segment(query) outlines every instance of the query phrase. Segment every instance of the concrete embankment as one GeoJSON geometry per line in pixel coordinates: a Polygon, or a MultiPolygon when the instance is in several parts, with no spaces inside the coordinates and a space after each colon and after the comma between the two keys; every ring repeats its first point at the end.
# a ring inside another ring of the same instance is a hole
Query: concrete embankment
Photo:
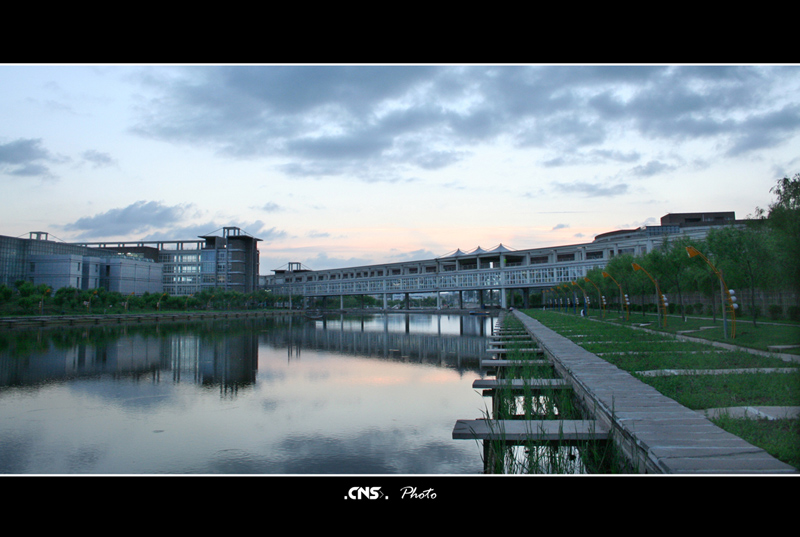
{"type": "Polygon", "coordinates": [[[238,319],[297,314],[302,314],[302,311],[275,310],[243,310],[241,311],[220,311],[151,313],[105,314],[24,316],[18,317],[6,317],[0,318],[0,330],[6,330],[42,327],[114,325],[127,324],[184,321],[198,321],[214,319],[238,319]]]}
{"type": "Polygon", "coordinates": [[[581,401],[609,431],[611,437],[637,470],[644,473],[685,474],[788,474],[798,473],[795,468],[776,459],[763,450],[718,427],[707,418],[663,395],[654,388],[576,344],[519,311],[513,311],[515,315],[543,350],[546,357],[551,360],[560,376],[571,384],[576,395],[581,401]]]}

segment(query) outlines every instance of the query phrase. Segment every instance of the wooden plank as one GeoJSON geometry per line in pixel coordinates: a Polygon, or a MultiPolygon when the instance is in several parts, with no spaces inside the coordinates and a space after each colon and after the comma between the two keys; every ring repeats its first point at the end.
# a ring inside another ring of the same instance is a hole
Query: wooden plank
{"type": "Polygon", "coordinates": [[[507,335],[495,335],[487,336],[488,339],[501,340],[508,340],[527,339],[531,339],[531,336],[526,334],[511,334],[507,335]]]}
{"type": "Polygon", "coordinates": [[[537,441],[571,441],[604,440],[608,439],[608,431],[598,421],[592,420],[490,420],[480,419],[478,420],[457,420],[452,433],[452,439],[487,440],[500,440],[514,442],[537,441]]]}
{"type": "Polygon", "coordinates": [[[554,365],[548,360],[514,360],[492,359],[481,361],[481,366],[487,368],[498,367],[531,366],[545,366],[554,365]]]}
{"type": "Polygon", "coordinates": [[[516,390],[529,389],[566,389],[572,387],[568,382],[562,379],[478,379],[473,382],[472,387],[476,389],[491,389],[508,388],[516,390]]]}
{"type": "Polygon", "coordinates": [[[525,348],[523,349],[487,349],[486,353],[493,354],[505,354],[511,352],[531,353],[538,354],[543,354],[543,349],[539,348],[525,348]]]}

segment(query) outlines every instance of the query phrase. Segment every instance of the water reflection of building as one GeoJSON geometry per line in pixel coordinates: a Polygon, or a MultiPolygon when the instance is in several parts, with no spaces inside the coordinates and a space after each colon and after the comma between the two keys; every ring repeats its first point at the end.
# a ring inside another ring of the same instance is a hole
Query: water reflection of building
{"type": "Polygon", "coordinates": [[[286,346],[292,352],[297,353],[303,350],[316,350],[363,356],[369,356],[417,362],[459,369],[463,367],[476,367],[486,356],[486,336],[492,332],[487,326],[495,319],[464,316],[445,316],[391,314],[374,316],[348,317],[340,315],[326,317],[324,321],[293,322],[290,330],[262,333],[262,339],[276,347],[286,346]],[[456,318],[459,324],[459,332],[431,330],[428,322],[422,330],[414,330],[411,320],[415,317],[421,319],[456,318]]]}
{"type": "Polygon", "coordinates": [[[108,374],[117,375],[141,375],[161,369],[164,365],[162,344],[159,339],[137,333],[125,334],[123,329],[110,329],[118,335],[109,336],[109,329],[92,330],[72,329],[60,329],[56,331],[44,329],[33,331],[18,331],[13,334],[14,340],[0,356],[0,386],[23,385],[33,385],[59,380],[108,374]]]}
{"type": "Polygon", "coordinates": [[[253,331],[245,330],[232,334],[211,330],[165,330],[161,327],[137,327],[117,328],[105,327],[96,329],[70,329],[26,331],[16,331],[0,358],[0,386],[36,385],[66,379],[107,375],[138,378],[149,377],[156,382],[187,382],[208,385],[218,385],[223,390],[255,383],[257,363],[257,337],[253,331]]]}

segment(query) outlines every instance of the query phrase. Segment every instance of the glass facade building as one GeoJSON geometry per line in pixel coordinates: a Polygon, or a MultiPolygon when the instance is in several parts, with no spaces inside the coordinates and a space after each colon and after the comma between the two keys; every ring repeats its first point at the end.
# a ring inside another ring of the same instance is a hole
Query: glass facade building
{"type": "Polygon", "coordinates": [[[191,240],[144,241],[113,243],[88,243],[84,245],[125,254],[138,253],[157,262],[162,267],[161,282],[163,292],[173,296],[189,296],[207,289],[218,289],[248,293],[257,289],[259,282],[259,255],[257,244],[261,239],[256,238],[237,227],[223,227],[221,236],[210,234],[191,240]]]}
{"type": "Polygon", "coordinates": [[[20,280],[33,283],[47,285],[54,291],[65,286],[83,290],[101,288],[126,294],[137,294],[161,292],[161,266],[152,260],[136,254],[123,255],[117,252],[51,240],[46,232],[31,232],[27,238],[0,236],[0,285],[4,284],[10,287],[20,280]]]}

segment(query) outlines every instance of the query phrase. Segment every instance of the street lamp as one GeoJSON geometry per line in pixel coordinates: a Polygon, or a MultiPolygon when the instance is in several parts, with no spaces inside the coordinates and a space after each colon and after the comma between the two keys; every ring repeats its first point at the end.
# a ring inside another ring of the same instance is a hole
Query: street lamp
{"type": "MultiPolygon", "coordinates": [[[[623,305],[623,291],[621,285],[607,272],[603,271],[602,274],[604,277],[611,278],[614,283],[618,286],[620,294],[620,304],[623,305]]],[[[626,314],[626,320],[629,320],[629,309],[627,300],[625,300],[626,314]]]]}
{"type": "Polygon", "coordinates": [[[663,311],[663,326],[666,327],[666,311],[665,296],[661,292],[658,285],[657,281],[643,268],[635,262],[632,265],[635,272],[640,270],[645,273],[648,277],[654,284],[656,289],[657,297],[662,307],[658,310],[663,311]]]}
{"type": "MultiPolygon", "coordinates": [[[[584,290],[577,282],[578,281],[575,281],[571,282],[573,286],[576,286],[581,290],[584,297],[584,303],[586,310],[586,316],[588,317],[589,314],[587,301],[586,298],[586,294],[584,290]]],[[[576,298],[576,314],[577,312],[577,296],[576,298]]]]}
{"type": "Polygon", "coordinates": [[[40,315],[43,315],[43,309],[45,298],[50,292],[52,290],[49,288],[47,288],[43,291],[41,299],[39,303],[40,315]]]}
{"type": "MultiPolygon", "coordinates": [[[[735,310],[738,306],[735,302],[736,299],[733,291],[728,289],[723,278],[722,271],[714,266],[702,253],[692,246],[687,246],[686,249],[690,258],[700,256],[709,266],[717,276],[720,282],[721,299],[723,304],[727,304],[727,307],[730,308],[732,322],[731,339],[735,338],[736,327],[735,310]]],[[[727,330],[726,307],[722,307],[723,323],[723,335],[727,339],[727,330]]]]}
{"type": "MultiPolygon", "coordinates": [[[[584,277],[584,280],[594,286],[598,293],[598,296],[600,304],[602,311],[602,318],[606,317],[605,316],[605,303],[604,298],[600,291],[598,286],[592,281],[587,277],[584,277]]],[[[588,313],[588,307],[587,309],[587,315],[588,313]]]]}

